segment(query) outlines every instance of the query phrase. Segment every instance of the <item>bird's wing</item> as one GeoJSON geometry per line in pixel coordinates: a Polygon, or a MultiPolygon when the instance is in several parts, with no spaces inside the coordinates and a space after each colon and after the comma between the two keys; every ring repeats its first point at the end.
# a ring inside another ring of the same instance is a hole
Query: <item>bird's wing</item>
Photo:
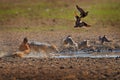
{"type": "Polygon", "coordinates": [[[105,36],[105,41],[107,42],[111,42],[106,38],[105,36]]]}
{"type": "Polygon", "coordinates": [[[90,27],[92,26],[86,23],[87,22],[83,22],[81,23],[85,25],[83,26],[90,27]]]}
{"type": "Polygon", "coordinates": [[[81,14],[84,14],[86,12],[84,10],[77,5],[76,6],[76,7],[81,14]]]}

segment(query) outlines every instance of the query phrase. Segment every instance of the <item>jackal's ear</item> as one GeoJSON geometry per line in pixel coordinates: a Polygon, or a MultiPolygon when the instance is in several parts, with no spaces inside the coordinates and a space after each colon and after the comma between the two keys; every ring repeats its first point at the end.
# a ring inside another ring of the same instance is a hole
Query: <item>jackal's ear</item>
{"type": "Polygon", "coordinates": [[[27,37],[26,36],[23,40],[24,43],[27,43],[28,41],[27,37]]]}

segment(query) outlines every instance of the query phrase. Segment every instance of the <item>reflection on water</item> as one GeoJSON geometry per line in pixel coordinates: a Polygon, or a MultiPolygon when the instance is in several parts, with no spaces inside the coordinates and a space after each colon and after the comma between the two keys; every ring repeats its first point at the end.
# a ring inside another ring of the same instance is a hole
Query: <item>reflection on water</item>
{"type": "Polygon", "coordinates": [[[116,49],[112,51],[116,53],[118,52],[119,54],[120,50],[120,49],[116,49]]]}

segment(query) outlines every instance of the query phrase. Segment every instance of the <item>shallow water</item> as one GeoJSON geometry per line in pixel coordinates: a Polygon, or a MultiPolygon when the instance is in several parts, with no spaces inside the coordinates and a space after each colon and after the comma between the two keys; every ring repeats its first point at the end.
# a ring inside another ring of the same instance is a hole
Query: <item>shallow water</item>
{"type": "MultiPolygon", "coordinates": [[[[99,52],[91,52],[77,51],[73,52],[73,51],[64,52],[58,53],[46,53],[48,54],[40,53],[36,53],[32,52],[29,54],[24,56],[27,58],[30,57],[39,58],[43,58],[47,57],[54,58],[66,58],[79,57],[83,57],[96,58],[111,58],[120,57],[120,49],[116,49],[116,50],[111,51],[113,52],[105,51],[106,50],[99,52]]],[[[0,57],[2,57],[6,56],[7,52],[5,55],[5,52],[0,52],[0,57]]]]}
{"type": "Polygon", "coordinates": [[[49,53],[49,57],[48,54],[38,53],[29,53],[31,54],[24,56],[27,57],[31,57],[42,58],[46,57],[57,58],[66,58],[79,57],[83,57],[96,58],[111,58],[120,57],[120,50],[113,50],[113,52],[106,52],[108,51],[100,52],[94,52],[96,53],[92,52],[92,53],[81,51],[71,52],[73,51],[68,52],[58,53],[49,53]]]}
{"type": "Polygon", "coordinates": [[[120,57],[120,49],[119,51],[117,50],[118,51],[108,52],[97,52],[93,53],[85,52],[77,51],[79,52],[73,52],[73,55],[72,53],[65,55],[67,54],[63,54],[59,56],[53,56],[56,58],[65,58],[78,57],[83,57],[96,58],[111,58],[120,57]],[[71,54],[72,54],[72,55],[71,56],[71,54]]]}
{"type": "MultiPolygon", "coordinates": [[[[112,50],[112,52],[116,53],[120,52],[120,49],[116,49],[112,50]]],[[[108,53],[109,52],[110,54],[110,51],[106,50],[101,50],[100,53],[108,53]]]]}
{"type": "Polygon", "coordinates": [[[65,55],[58,56],[54,56],[54,58],[66,58],[79,57],[83,57],[96,58],[113,58],[120,57],[120,54],[110,55],[106,54],[102,55],[104,54],[100,55],[96,55],[88,54],[90,55],[86,54],[81,54],[83,55],[79,54],[81,55],[68,56],[70,55],[65,56],[67,55],[63,56],[65,55]]]}

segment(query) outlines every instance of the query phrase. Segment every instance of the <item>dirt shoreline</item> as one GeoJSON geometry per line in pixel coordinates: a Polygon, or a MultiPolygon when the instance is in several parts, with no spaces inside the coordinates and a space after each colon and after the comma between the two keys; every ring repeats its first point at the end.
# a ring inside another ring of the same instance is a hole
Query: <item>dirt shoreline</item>
{"type": "Polygon", "coordinates": [[[120,58],[46,58],[20,58],[14,57],[16,58],[10,57],[3,57],[5,58],[0,58],[0,80],[119,80],[120,78],[120,58]]]}

